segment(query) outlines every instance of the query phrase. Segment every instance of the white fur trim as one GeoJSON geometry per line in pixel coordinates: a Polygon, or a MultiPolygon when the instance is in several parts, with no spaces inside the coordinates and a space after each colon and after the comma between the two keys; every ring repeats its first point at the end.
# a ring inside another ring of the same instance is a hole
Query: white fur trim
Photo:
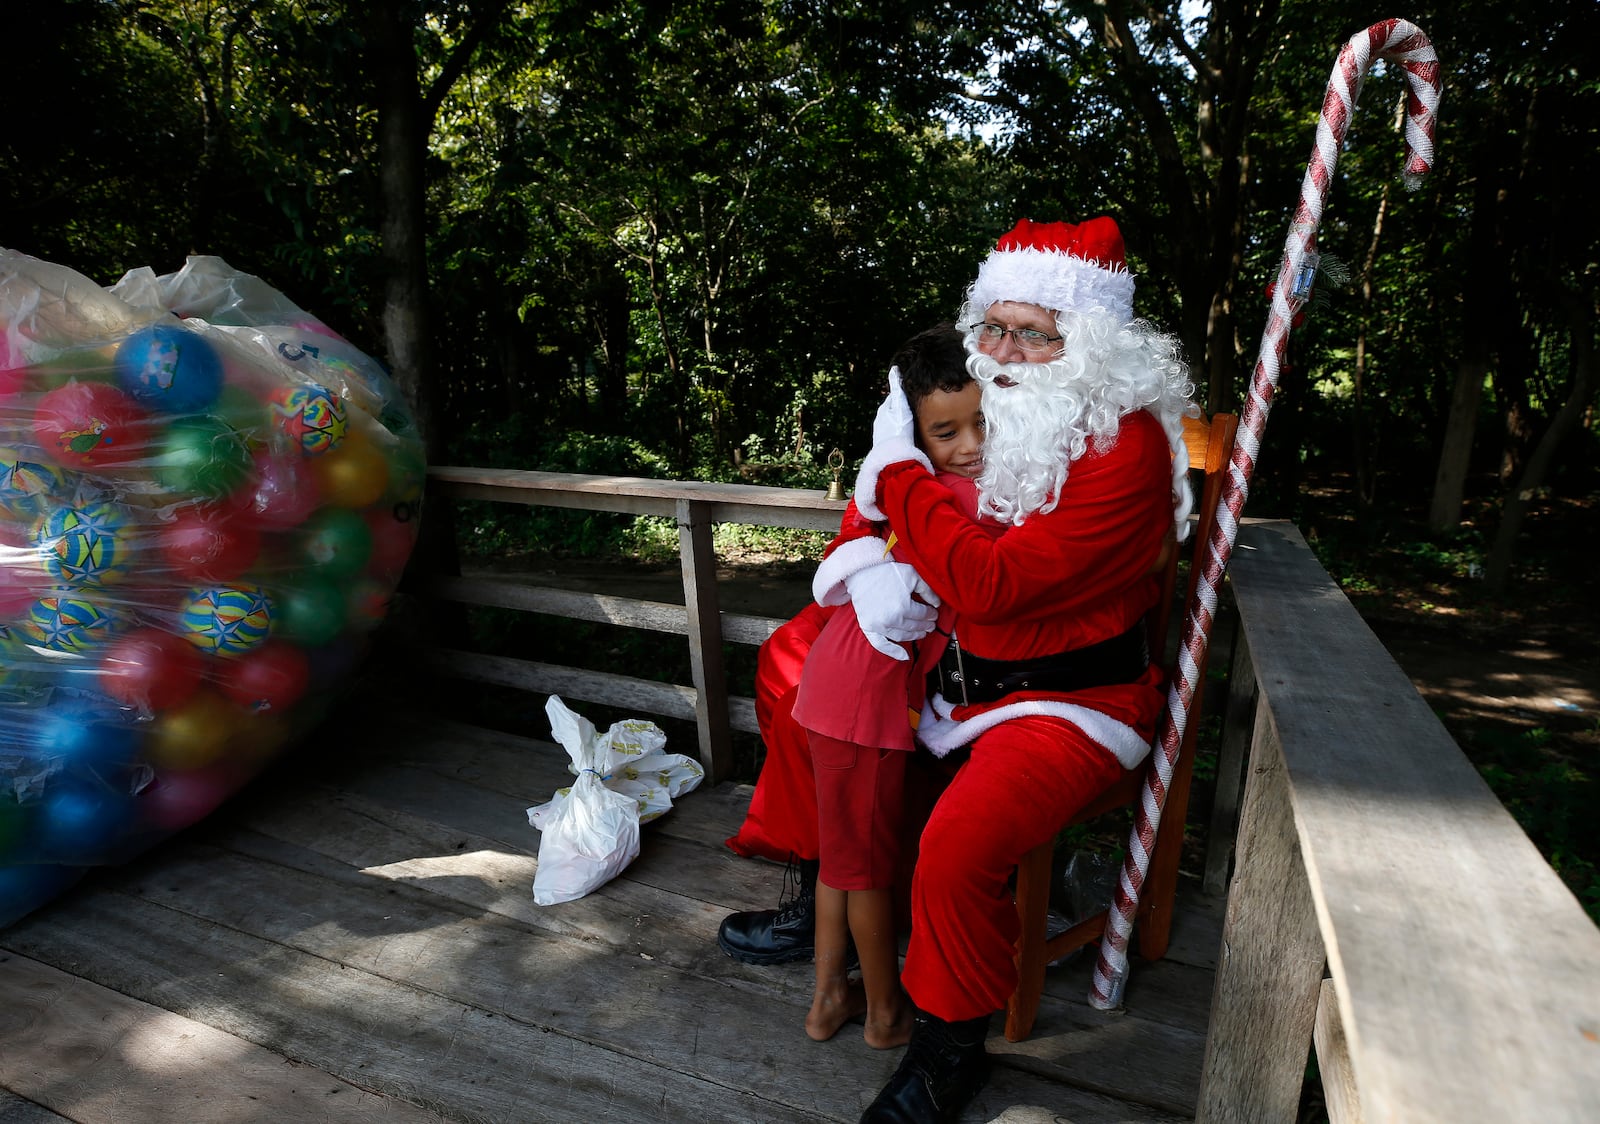
{"type": "Polygon", "coordinates": [[[1128,770],[1145,759],[1152,747],[1133,728],[1098,711],[1079,705],[1047,699],[1036,699],[998,706],[961,721],[952,718],[954,705],[937,694],[925,704],[916,733],[917,740],[938,757],[944,757],[954,749],[971,744],[980,735],[1009,719],[1027,716],[1050,716],[1064,719],[1079,727],[1090,739],[1107,750],[1128,770]]]}
{"type": "Polygon", "coordinates": [[[850,598],[845,585],[846,579],[855,573],[886,560],[888,553],[885,541],[874,536],[866,536],[842,543],[823,559],[814,575],[812,589],[815,602],[824,606],[845,604],[850,598]]]}
{"type": "Polygon", "coordinates": [[[981,266],[967,298],[980,317],[994,302],[1007,301],[1035,304],[1052,311],[1080,313],[1098,311],[1114,314],[1122,324],[1131,321],[1134,278],[1126,269],[1113,269],[1061,252],[1030,248],[992,251],[981,266]]]}
{"type": "Polygon", "coordinates": [[[921,464],[931,473],[933,469],[931,463],[925,454],[910,443],[897,440],[873,446],[864,460],[857,477],[853,499],[861,515],[869,520],[881,521],[886,518],[876,503],[878,477],[882,470],[890,465],[913,460],[921,464]]]}

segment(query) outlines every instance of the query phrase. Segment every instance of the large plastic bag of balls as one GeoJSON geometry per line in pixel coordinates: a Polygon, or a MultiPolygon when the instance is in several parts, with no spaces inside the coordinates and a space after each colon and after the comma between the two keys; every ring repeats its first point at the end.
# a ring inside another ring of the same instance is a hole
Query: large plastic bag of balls
{"type": "Polygon", "coordinates": [[[212,257],[194,257],[175,275],[136,269],[108,290],[69,269],[0,249],[0,927],[55,897],[91,867],[122,862],[210,812],[328,712],[382,617],[415,540],[425,462],[412,417],[380,365],[265,283],[212,257]]]}

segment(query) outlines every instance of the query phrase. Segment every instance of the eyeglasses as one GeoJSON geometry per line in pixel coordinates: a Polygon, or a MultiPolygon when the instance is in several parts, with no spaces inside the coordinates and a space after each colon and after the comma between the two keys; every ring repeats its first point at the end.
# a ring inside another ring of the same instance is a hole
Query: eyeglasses
{"type": "Polygon", "coordinates": [[[1040,353],[1050,350],[1052,344],[1061,341],[1062,336],[1052,336],[1038,330],[1029,328],[1006,328],[1000,325],[986,322],[975,326],[978,340],[997,345],[1009,334],[1017,348],[1026,353],[1040,353]]]}

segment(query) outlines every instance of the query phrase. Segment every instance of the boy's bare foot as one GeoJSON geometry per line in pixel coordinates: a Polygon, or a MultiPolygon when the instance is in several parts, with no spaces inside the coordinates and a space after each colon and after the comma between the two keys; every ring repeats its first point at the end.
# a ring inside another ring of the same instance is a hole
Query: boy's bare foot
{"type": "Polygon", "coordinates": [[[870,1012],[865,1024],[864,1039],[868,1045],[876,1049],[889,1049],[905,1045],[911,1039],[914,1022],[912,1006],[903,995],[900,1000],[891,1010],[870,1012]],[[887,1017],[879,1018],[880,1013],[887,1017]]]}
{"type": "Polygon", "coordinates": [[[805,1022],[805,1031],[812,1040],[820,1042],[830,1040],[845,1023],[866,1014],[867,1004],[864,990],[860,982],[850,981],[841,989],[818,989],[814,992],[813,1003],[805,1022]]]}

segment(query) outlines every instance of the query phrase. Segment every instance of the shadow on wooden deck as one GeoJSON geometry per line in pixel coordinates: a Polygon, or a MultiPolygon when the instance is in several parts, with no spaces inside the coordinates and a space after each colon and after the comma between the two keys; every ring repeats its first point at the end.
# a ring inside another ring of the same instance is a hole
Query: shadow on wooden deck
{"type": "MultiPolygon", "coordinates": [[[[373,702],[349,704],[319,735],[206,821],[126,867],[104,871],[0,934],[0,1122],[149,1122],[349,1120],[554,1121],[576,1120],[853,1121],[896,1066],[900,1052],[868,1049],[852,1024],[829,1044],[811,1043],[802,1030],[812,984],[808,964],[756,969],[724,957],[714,943],[718,922],[730,910],[774,905],[782,883],[779,867],[735,857],[721,845],[741,819],[749,789],[726,785],[685,795],[671,813],[645,830],[642,856],[620,878],[580,901],[541,909],[530,898],[539,839],[524,811],[570,780],[561,749],[373,702]]],[[[1125,1012],[1104,1014],[1087,1007],[1088,956],[1053,970],[1033,1037],[1009,1045],[994,1021],[994,1078],[964,1120],[1107,1122],[1191,1119],[1197,1091],[1222,909],[1195,894],[1180,902],[1172,952],[1159,964],[1134,964],[1125,1012]]]]}

